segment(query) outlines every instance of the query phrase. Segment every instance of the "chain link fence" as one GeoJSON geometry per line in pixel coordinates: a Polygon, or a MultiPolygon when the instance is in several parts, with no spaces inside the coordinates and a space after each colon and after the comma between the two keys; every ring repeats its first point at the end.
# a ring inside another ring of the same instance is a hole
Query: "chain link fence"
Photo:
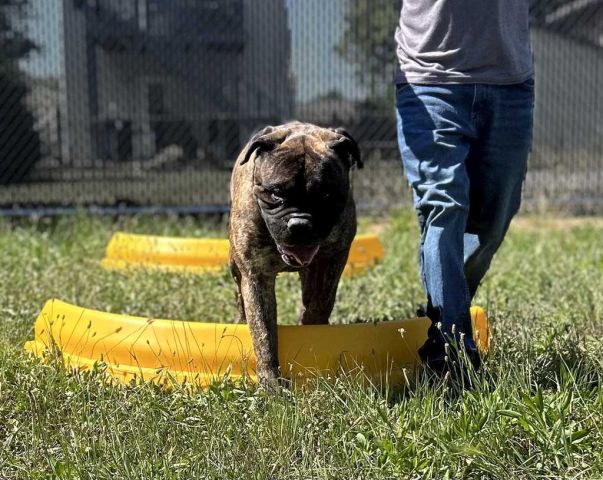
{"type": "MultiPolygon", "coordinates": [[[[323,125],[346,127],[359,142],[367,167],[355,175],[355,194],[361,207],[380,210],[406,203],[408,193],[402,174],[397,146],[392,78],[395,64],[394,32],[401,2],[396,0],[0,0],[0,207],[5,214],[27,213],[32,209],[59,209],[80,206],[116,207],[121,210],[155,207],[193,211],[226,211],[230,170],[237,153],[254,130],[267,124],[277,124],[294,118],[323,125]]],[[[531,0],[533,44],[537,74],[535,137],[523,199],[526,206],[541,201],[585,210],[603,207],[603,0],[531,0]]]]}

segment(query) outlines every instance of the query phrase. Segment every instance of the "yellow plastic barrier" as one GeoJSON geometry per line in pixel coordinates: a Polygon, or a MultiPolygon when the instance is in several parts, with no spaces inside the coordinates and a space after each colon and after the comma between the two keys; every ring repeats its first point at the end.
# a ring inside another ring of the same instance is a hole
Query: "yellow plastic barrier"
{"type": "MultiPolygon", "coordinates": [[[[229,244],[228,240],[222,239],[166,237],[122,233],[118,231],[111,239],[107,247],[105,257],[102,261],[104,268],[120,270],[136,267],[141,267],[172,272],[204,273],[216,271],[228,264],[229,244]]],[[[366,270],[382,259],[384,255],[382,244],[376,235],[358,235],[352,244],[348,260],[344,274],[348,275],[366,270]]]]}
{"type": "MultiPolygon", "coordinates": [[[[48,300],[35,323],[35,340],[25,343],[25,350],[43,358],[49,350],[59,349],[67,366],[89,369],[97,362],[105,362],[109,375],[124,383],[137,379],[159,383],[184,382],[205,386],[226,376],[234,380],[246,376],[254,382],[256,362],[248,326],[244,324],[222,324],[161,320],[102,312],[71,305],[57,300],[48,300]]],[[[417,349],[424,343],[429,322],[427,318],[414,318],[409,320],[343,325],[299,326],[278,326],[279,358],[283,374],[292,379],[303,379],[318,375],[335,377],[338,373],[360,371],[374,382],[380,382],[387,374],[390,385],[401,385],[405,383],[405,369],[409,372],[419,364],[417,349]]],[[[472,314],[475,333],[480,349],[485,352],[489,347],[490,332],[485,312],[480,307],[472,307],[472,314]]]]}

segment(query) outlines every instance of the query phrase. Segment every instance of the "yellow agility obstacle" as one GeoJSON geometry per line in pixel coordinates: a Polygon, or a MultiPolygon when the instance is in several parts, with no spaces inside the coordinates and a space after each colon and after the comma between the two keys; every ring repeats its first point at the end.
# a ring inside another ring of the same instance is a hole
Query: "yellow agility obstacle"
{"type": "MultiPolygon", "coordinates": [[[[229,243],[227,239],[187,238],[154,236],[122,233],[118,231],[111,239],[107,247],[105,256],[101,263],[105,268],[120,270],[138,267],[174,272],[205,273],[219,270],[228,264],[229,243]]],[[[344,274],[351,274],[363,271],[383,259],[384,254],[383,247],[378,237],[374,235],[358,235],[353,241],[344,274]]]]}
{"type": "MultiPolygon", "coordinates": [[[[225,377],[235,380],[246,377],[255,382],[256,361],[247,324],[220,324],[154,319],[109,313],[88,309],[55,300],[48,300],[35,323],[35,339],[25,344],[25,350],[43,358],[50,351],[59,351],[66,365],[85,370],[100,362],[106,364],[108,374],[123,383],[140,380],[163,384],[174,382],[206,386],[225,377]]],[[[290,326],[278,325],[279,359],[283,375],[295,380],[302,380],[319,375],[333,378],[340,373],[359,372],[377,384],[387,376],[390,385],[404,385],[406,377],[419,363],[417,349],[426,341],[429,319],[422,317],[395,321],[342,325],[290,326]]],[[[472,306],[472,319],[478,346],[482,352],[488,351],[490,336],[489,326],[484,310],[472,306]]]]}

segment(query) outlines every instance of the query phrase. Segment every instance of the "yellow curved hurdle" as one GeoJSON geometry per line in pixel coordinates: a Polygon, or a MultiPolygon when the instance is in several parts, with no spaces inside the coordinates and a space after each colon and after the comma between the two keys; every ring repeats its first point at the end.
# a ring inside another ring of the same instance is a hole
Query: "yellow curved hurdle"
{"type": "MultiPolygon", "coordinates": [[[[105,256],[101,263],[106,269],[121,270],[139,267],[171,272],[206,273],[219,270],[228,264],[229,242],[225,239],[167,237],[132,234],[117,232],[111,239],[107,247],[105,256]]],[[[378,237],[374,235],[358,235],[353,241],[344,274],[348,275],[364,271],[383,259],[384,255],[383,247],[378,237]]]]}
{"type": "MultiPolygon", "coordinates": [[[[122,383],[139,380],[168,385],[172,381],[206,386],[225,377],[235,380],[246,377],[255,382],[256,362],[248,326],[244,324],[221,324],[152,319],[104,312],[83,308],[56,300],[48,300],[35,323],[35,339],[25,344],[25,350],[43,358],[54,349],[60,352],[66,365],[85,370],[100,362],[106,363],[108,374],[122,383]]],[[[426,339],[429,320],[423,317],[396,321],[343,325],[300,326],[278,326],[280,364],[284,375],[295,380],[302,380],[319,375],[332,378],[341,373],[362,371],[371,381],[378,383],[387,377],[390,385],[403,385],[407,378],[404,369],[412,370],[420,363],[416,351],[426,339]]],[[[489,326],[484,310],[472,306],[472,319],[479,348],[484,352],[488,350],[490,338],[489,326]]]]}

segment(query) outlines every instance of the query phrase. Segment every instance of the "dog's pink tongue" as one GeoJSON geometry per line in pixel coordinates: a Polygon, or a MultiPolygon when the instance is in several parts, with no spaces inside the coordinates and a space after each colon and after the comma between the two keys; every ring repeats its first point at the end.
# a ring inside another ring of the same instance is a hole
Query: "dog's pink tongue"
{"type": "Polygon", "coordinates": [[[282,247],[284,253],[295,258],[299,264],[304,266],[309,264],[317,253],[319,246],[302,246],[282,247]]]}

